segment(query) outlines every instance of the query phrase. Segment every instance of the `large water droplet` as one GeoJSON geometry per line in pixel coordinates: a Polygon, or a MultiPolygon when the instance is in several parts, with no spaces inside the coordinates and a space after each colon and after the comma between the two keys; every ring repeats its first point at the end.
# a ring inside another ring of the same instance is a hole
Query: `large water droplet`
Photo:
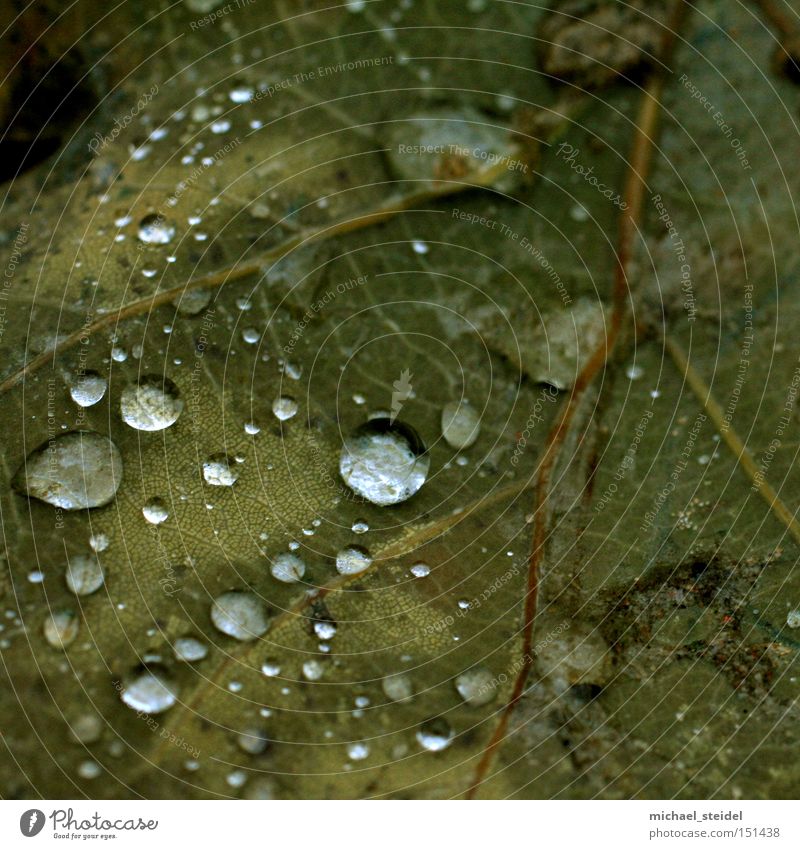
{"type": "Polygon", "coordinates": [[[447,722],[441,718],[436,718],[425,723],[419,728],[416,734],[416,738],[421,746],[428,751],[437,752],[446,749],[450,744],[454,736],[454,732],[447,722]]]}
{"type": "Polygon", "coordinates": [[[129,386],[123,390],[121,398],[121,414],[124,421],[133,428],[144,431],[157,431],[165,429],[175,423],[183,410],[184,404],[174,383],[166,377],[149,375],[142,378],[136,386],[129,386]]]}
{"type": "Polygon", "coordinates": [[[86,408],[97,404],[104,396],[107,389],[107,380],[96,372],[89,371],[76,375],[71,378],[69,389],[72,400],[81,407],[86,408]]]}
{"type": "Polygon", "coordinates": [[[140,222],[138,229],[138,236],[139,240],[146,244],[156,244],[161,245],[169,243],[175,235],[175,227],[159,214],[152,214],[143,218],[140,222]]]}
{"type": "Polygon", "coordinates": [[[419,490],[425,481],[430,465],[430,459],[421,440],[412,428],[399,422],[392,422],[387,418],[375,418],[362,425],[346,440],[340,459],[340,474],[347,485],[358,494],[369,501],[380,506],[397,504],[409,498],[419,490]]]}
{"type": "Polygon", "coordinates": [[[55,648],[64,649],[74,641],[79,631],[79,618],[71,611],[59,611],[48,614],[43,626],[43,633],[48,644],[55,648]]]}
{"type": "Polygon", "coordinates": [[[164,675],[149,671],[146,671],[131,681],[121,692],[121,699],[128,706],[135,710],[150,714],[156,714],[167,710],[177,702],[178,692],[175,684],[168,681],[164,675]]]}
{"type": "Polygon", "coordinates": [[[114,498],[122,478],[122,461],[119,451],[110,439],[95,432],[75,431],[55,438],[30,454],[13,479],[12,485],[20,492],[66,510],[77,510],[102,506],[108,503],[114,498]]]}
{"type": "Polygon", "coordinates": [[[466,703],[472,706],[479,706],[489,703],[496,697],[496,681],[490,670],[484,667],[476,667],[459,675],[455,680],[455,687],[459,694],[466,703]]]}
{"type": "Polygon", "coordinates": [[[238,479],[239,473],[234,460],[224,453],[221,453],[210,456],[203,464],[203,477],[207,484],[214,486],[232,486],[238,479]]]}
{"type": "Polygon", "coordinates": [[[76,555],[69,558],[65,578],[67,586],[74,594],[81,596],[90,595],[99,589],[104,583],[104,574],[101,564],[94,555],[76,555]]]}
{"type": "Polygon", "coordinates": [[[350,546],[338,551],[336,558],[336,567],[338,572],[343,575],[351,575],[360,573],[369,568],[373,561],[368,551],[362,547],[358,546],[350,546]]]}
{"type": "Polygon", "coordinates": [[[477,413],[473,407],[465,402],[449,402],[443,409],[441,415],[441,427],[445,439],[450,446],[456,449],[464,449],[470,447],[477,440],[480,430],[480,421],[477,413]]]}
{"type": "Polygon", "coordinates": [[[285,583],[294,583],[302,579],[305,573],[305,564],[300,558],[293,554],[289,553],[282,553],[277,555],[271,564],[270,570],[272,575],[278,580],[285,583]]]}
{"type": "Polygon", "coordinates": [[[256,639],[264,634],[269,626],[269,620],[266,608],[262,601],[253,593],[241,591],[231,591],[223,594],[214,601],[211,610],[212,622],[219,631],[238,640],[245,641],[256,639]]]}

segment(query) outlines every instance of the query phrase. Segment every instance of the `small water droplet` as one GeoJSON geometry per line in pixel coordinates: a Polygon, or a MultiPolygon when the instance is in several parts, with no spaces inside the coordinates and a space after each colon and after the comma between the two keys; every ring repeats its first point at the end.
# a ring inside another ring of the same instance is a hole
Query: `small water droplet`
{"type": "Polygon", "coordinates": [[[360,546],[349,546],[337,552],[336,561],[336,567],[338,572],[343,575],[351,575],[360,573],[369,568],[372,563],[372,558],[367,550],[360,546]]]}
{"type": "Polygon", "coordinates": [[[120,406],[123,421],[134,429],[145,431],[158,431],[169,427],[177,421],[183,409],[184,404],[174,383],[166,377],[149,375],[141,378],[137,385],[126,387],[122,392],[120,406]]]}
{"type": "Polygon", "coordinates": [[[94,555],[75,555],[69,558],[65,576],[67,586],[70,591],[79,596],[87,596],[97,591],[104,583],[104,574],[101,564],[94,555]]]}
{"type": "Polygon", "coordinates": [[[169,513],[165,502],[159,497],[155,496],[148,500],[142,509],[143,516],[148,523],[155,525],[159,525],[166,521],[169,517],[169,513]]]}
{"type": "Polygon", "coordinates": [[[413,696],[413,688],[411,680],[407,675],[401,673],[385,677],[382,681],[382,688],[385,695],[391,700],[395,702],[405,702],[410,700],[413,696]]]}
{"type": "Polygon", "coordinates": [[[482,706],[492,701],[496,695],[496,683],[491,671],[484,667],[476,667],[459,675],[455,680],[455,686],[458,693],[466,703],[472,706],[482,706]]]}
{"type": "Polygon", "coordinates": [[[351,530],[357,534],[363,534],[369,531],[369,526],[367,522],[363,520],[358,520],[353,523],[351,530]]]}
{"type": "Polygon", "coordinates": [[[239,476],[239,472],[234,461],[226,454],[222,453],[218,453],[208,458],[203,465],[203,477],[207,484],[214,486],[222,486],[226,487],[231,486],[236,482],[239,476]]]}
{"type": "Polygon", "coordinates": [[[213,602],[211,610],[211,619],[216,628],[223,633],[241,641],[246,641],[256,639],[264,634],[270,625],[266,608],[262,601],[253,593],[241,591],[231,591],[221,595],[213,602]]]}
{"type": "Polygon", "coordinates": [[[124,687],[121,693],[121,699],[128,706],[134,710],[150,714],[156,714],[166,711],[176,703],[178,695],[177,687],[162,674],[150,671],[145,671],[124,687]]]}
{"type": "Polygon", "coordinates": [[[372,503],[382,506],[397,504],[409,498],[419,490],[425,481],[430,465],[430,459],[421,440],[413,429],[397,421],[393,422],[387,418],[375,418],[360,426],[345,442],[340,459],[340,474],[347,485],[356,493],[372,503]]]}
{"type": "Polygon", "coordinates": [[[177,660],[190,663],[204,659],[208,653],[208,648],[205,644],[193,637],[183,637],[176,639],[173,647],[175,656],[177,660]]]}
{"type": "Polygon", "coordinates": [[[271,574],[278,580],[285,583],[294,583],[301,580],[304,576],[306,567],[304,562],[300,558],[293,554],[289,553],[281,553],[275,557],[270,567],[271,574]]]}
{"type": "Polygon", "coordinates": [[[464,449],[473,445],[479,436],[480,428],[480,422],[477,412],[468,402],[451,402],[445,405],[441,414],[441,424],[443,436],[449,445],[456,449],[464,449]]]}
{"type": "Polygon", "coordinates": [[[72,643],[78,635],[80,624],[78,617],[71,611],[58,611],[48,615],[44,622],[43,631],[46,640],[50,646],[59,649],[64,649],[72,643]]]}
{"type": "Polygon", "coordinates": [[[419,578],[427,577],[430,573],[430,567],[426,564],[421,562],[415,564],[411,566],[410,571],[413,576],[419,578]]]}
{"type": "Polygon", "coordinates": [[[298,406],[295,400],[288,396],[280,396],[273,401],[272,408],[274,414],[279,420],[284,421],[293,417],[298,412],[298,406]]]}
{"type": "Polygon", "coordinates": [[[281,671],[281,668],[278,662],[273,660],[267,660],[262,664],[261,669],[262,673],[267,677],[275,677],[279,675],[281,671]]]}
{"type": "Polygon", "coordinates": [[[426,255],[429,251],[429,247],[424,241],[418,240],[412,240],[412,248],[415,253],[421,255],[426,255]]]}
{"type": "Polygon", "coordinates": [[[416,734],[417,740],[422,747],[428,751],[435,752],[441,751],[447,748],[451,743],[454,736],[454,732],[447,722],[441,718],[436,718],[425,723],[419,728],[416,734]]]}
{"type": "Polygon", "coordinates": [[[70,724],[70,730],[73,737],[76,742],[84,744],[90,744],[98,741],[102,735],[103,725],[103,721],[96,713],[87,713],[75,718],[70,724]]]}
{"type": "Polygon", "coordinates": [[[237,744],[241,750],[249,754],[256,755],[261,754],[268,748],[269,742],[266,732],[262,729],[258,728],[254,728],[243,731],[237,735],[237,744]]]}
{"type": "Polygon", "coordinates": [[[369,747],[366,743],[360,742],[349,743],[347,747],[347,752],[348,756],[351,760],[358,761],[366,759],[369,754],[369,747]]]}
{"type": "Polygon", "coordinates": [[[261,428],[253,422],[249,422],[244,425],[244,429],[247,435],[256,435],[260,432],[261,428]]]}
{"type": "Polygon", "coordinates": [[[310,681],[317,681],[323,676],[324,670],[323,664],[315,660],[310,660],[303,663],[302,671],[305,678],[310,681]]]}
{"type": "Polygon", "coordinates": [[[140,241],[146,244],[162,245],[170,242],[175,234],[175,227],[159,214],[152,214],[145,217],[140,221],[137,234],[140,241]]]}
{"type": "Polygon", "coordinates": [[[104,397],[108,385],[106,379],[94,371],[88,371],[73,377],[69,387],[70,395],[73,401],[84,409],[96,404],[104,397]]]}
{"type": "Polygon", "coordinates": [[[102,772],[101,766],[95,761],[89,760],[81,762],[78,768],[78,773],[80,777],[89,780],[94,779],[100,776],[102,772]]]}
{"type": "Polygon", "coordinates": [[[316,636],[320,639],[325,640],[329,640],[333,638],[337,632],[337,626],[335,622],[330,620],[319,620],[314,622],[313,629],[316,636]]]}

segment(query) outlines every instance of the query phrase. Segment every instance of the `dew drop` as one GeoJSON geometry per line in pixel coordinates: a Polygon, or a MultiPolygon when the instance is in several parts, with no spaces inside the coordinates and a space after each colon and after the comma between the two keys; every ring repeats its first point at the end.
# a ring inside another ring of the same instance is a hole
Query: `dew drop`
{"type": "Polygon", "coordinates": [[[323,676],[324,668],[320,662],[315,660],[310,660],[303,663],[302,671],[305,678],[310,681],[317,681],[323,676]]]}
{"type": "Polygon", "coordinates": [[[281,671],[281,667],[277,661],[267,660],[262,664],[261,671],[266,677],[277,677],[281,671]]]}
{"type": "Polygon", "coordinates": [[[75,403],[81,407],[87,408],[96,404],[104,397],[108,385],[106,379],[94,371],[88,371],[80,375],[74,377],[69,387],[70,396],[75,403]]]}
{"type": "Polygon", "coordinates": [[[360,573],[369,568],[372,563],[372,558],[367,550],[360,546],[350,546],[338,551],[336,558],[336,567],[338,572],[343,575],[351,575],[360,573]]]}
{"type": "Polygon", "coordinates": [[[365,533],[369,531],[369,526],[367,522],[363,520],[356,520],[352,525],[351,530],[355,533],[360,535],[365,533]]]}
{"type": "Polygon", "coordinates": [[[161,498],[156,496],[148,500],[142,509],[142,513],[146,521],[154,525],[159,525],[165,522],[169,517],[169,513],[165,503],[161,498]]]}
{"type": "Polygon", "coordinates": [[[384,693],[391,701],[398,702],[408,702],[413,696],[413,688],[411,680],[407,675],[401,673],[385,677],[382,681],[382,688],[384,693]]]}
{"type": "Polygon", "coordinates": [[[786,623],[788,627],[793,629],[800,628],[800,609],[790,611],[787,615],[786,623]]]}
{"type": "Polygon", "coordinates": [[[305,573],[306,565],[300,558],[293,554],[289,553],[281,553],[275,557],[270,567],[271,574],[278,580],[284,583],[294,583],[302,579],[305,573]]]}
{"type": "Polygon", "coordinates": [[[211,619],[216,628],[223,633],[241,641],[247,641],[256,639],[264,634],[268,630],[269,622],[266,608],[262,601],[253,593],[241,591],[231,591],[221,595],[213,602],[211,610],[211,619]]]}
{"type": "Polygon", "coordinates": [[[203,464],[203,477],[207,484],[214,486],[222,486],[226,487],[231,486],[237,481],[239,474],[235,464],[227,454],[221,453],[210,456],[203,464]]]}
{"type": "Polygon", "coordinates": [[[345,442],[340,459],[340,474],[347,485],[356,493],[372,503],[381,506],[397,504],[413,496],[424,484],[430,465],[430,459],[421,440],[413,429],[406,425],[386,418],[375,418],[360,426],[345,442]]]}
{"type": "Polygon", "coordinates": [[[44,622],[43,629],[44,637],[49,645],[58,649],[64,649],[74,641],[79,631],[79,618],[71,611],[58,611],[48,615],[44,622]]]}
{"type": "Polygon", "coordinates": [[[480,421],[477,413],[473,407],[466,402],[449,402],[443,409],[441,415],[441,425],[444,438],[451,447],[457,449],[465,449],[474,444],[478,437],[480,430],[480,421]]]}
{"type": "Polygon", "coordinates": [[[265,731],[262,729],[254,728],[245,730],[237,735],[237,744],[241,750],[249,754],[255,755],[262,754],[268,747],[269,741],[265,731]]]}
{"type": "Polygon", "coordinates": [[[288,396],[280,396],[273,401],[272,408],[274,414],[279,420],[284,421],[293,417],[298,412],[298,406],[295,400],[288,396]]]}
{"type": "Polygon", "coordinates": [[[347,747],[347,752],[348,756],[351,760],[358,761],[366,759],[369,754],[369,747],[366,743],[360,742],[349,743],[347,747]]]}
{"type": "Polygon", "coordinates": [[[34,451],[27,458],[15,476],[12,485],[18,491],[65,510],[77,510],[102,506],[109,503],[114,497],[122,480],[122,460],[118,449],[110,439],[95,432],[75,431],[57,437],[34,451]]]}
{"type": "Polygon", "coordinates": [[[150,714],[156,714],[166,711],[177,702],[178,692],[176,685],[168,680],[162,674],[146,671],[141,674],[124,687],[121,693],[121,699],[126,705],[134,710],[150,714]]]}
{"type": "Polygon", "coordinates": [[[491,671],[484,667],[476,667],[459,675],[455,680],[455,687],[460,696],[469,706],[482,706],[492,701],[496,695],[496,683],[491,671]]]}
{"type": "Polygon", "coordinates": [[[69,590],[79,596],[87,596],[97,591],[104,583],[104,573],[101,565],[96,557],[92,555],[76,555],[69,558],[65,576],[66,584],[69,590]]]}
{"type": "Polygon", "coordinates": [[[208,648],[205,644],[193,637],[182,637],[175,640],[173,648],[176,659],[180,661],[190,663],[202,660],[208,655],[208,648]]]}
{"type": "Polygon", "coordinates": [[[173,225],[166,221],[163,217],[158,214],[152,214],[147,216],[140,221],[137,234],[140,241],[146,244],[156,244],[161,245],[169,243],[175,235],[175,229],[173,225]]]}
{"type": "Polygon", "coordinates": [[[78,768],[78,773],[80,777],[89,780],[94,779],[100,776],[102,772],[102,769],[96,761],[88,760],[81,763],[78,768]]]}
{"type": "Polygon", "coordinates": [[[73,737],[76,742],[84,744],[90,744],[99,740],[102,734],[103,726],[103,721],[96,713],[87,713],[78,717],[70,723],[70,730],[73,737]]]}
{"type": "Polygon", "coordinates": [[[174,383],[166,377],[150,375],[142,378],[136,386],[126,387],[122,392],[120,405],[122,418],[130,427],[143,431],[159,431],[165,429],[175,423],[183,410],[184,404],[174,383]]]}
{"type": "Polygon", "coordinates": [[[427,577],[430,573],[431,569],[427,564],[421,562],[415,564],[411,566],[410,571],[413,576],[419,578],[427,577]]]}
{"type": "Polygon", "coordinates": [[[419,255],[426,255],[429,251],[429,247],[424,241],[418,240],[412,240],[412,248],[415,253],[419,255]]]}
{"type": "Polygon", "coordinates": [[[451,743],[454,736],[454,732],[447,722],[439,717],[423,724],[418,730],[416,734],[417,740],[422,747],[428,751],[435,752],[441,751],[447,748],[451,743]]]}

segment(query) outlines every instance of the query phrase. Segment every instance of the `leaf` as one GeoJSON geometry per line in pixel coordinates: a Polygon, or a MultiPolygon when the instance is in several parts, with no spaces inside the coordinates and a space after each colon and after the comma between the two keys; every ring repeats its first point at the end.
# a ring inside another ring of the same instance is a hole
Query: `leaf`
{"type": "MultiPolygon", "coordinates": [[[[790,513],[794,511],[794,450],[788,422],[771,448],[791,384],[796,356],[785,340],[794,315],[792,173],[782,149],[754,163],[767,138],[790,138],[795,87],[760,70],[769,55],[770,35],[745,9],[716,2],[689,16],[671,54],[663,25],[624,15],[617,30],[663,50],[592,77],[590,64],[566,70],[558,13],[517,4],[417,3],[412,11],[377,2],[361,12],[310,4],[263,4],[220,15],[143,3],[125,12],[140,28],[130,70],[54,158],[11,182],[3,220],[8,264],[0,403],[6,427],[1,508],[7,559],[0,587],[9,614],[2,634],[3,796],[216,798],[493,797],[787,795],[793,778],[791,763],[765,769],[758,753],[790,744],[797,643],[786,628],[795,541],[714,428],[703,385],[724,411],[737,398],[730,424],[790,513]],[[13,490],[11,482],[32,452],[75,429],[108,436],[122,456],[122,482],[110,505],[69,513],[13,490]],[[411,426],[429,451],[430,473],[417,495],[383,508],[357,497],[338,473],[343,441],[375,413],[411,426]],[[265,605],[271,626],[260,639],[239,641],[213,627],[212,602],[226,592],[251,593],[265,605]],[[178,420],[160,430],[135,429],[121,416],[122,395],[142,385],[167,387],[180,400],[178,420]],[[466,398],[481,418],[477,442],[460,452],[442,437],[442,408],[466,398]],[[95,553],[106,579],[93,595],[74,596],[63,581],[69,559],[95,553]],[[161,712],[138,713],[120,698],[148,670],[158,683],[161,712]],[[109,382],[100,402],[82,408],[69,393],[85,370],[109,382]],[[292,550],[306,565],[301,583],[280,582],[269,572],[274,557],[292,550]],[[336,555],[353,544],[367,549],[373,563],[359,575],[338,575],[336,555]],[[44,622],[73,624],[78,614],[78,635],[62,649],[43,637],[44,622]],[[737,124],[738,149],[680,76],[737,124]],[[768,356],[751,355],[741,376],[743,313],[768,356]],[[557,81],[544,74],[543,32],[559,44],[557,81]],[[177,659],[174,645],[186,637],[208,649],[194,660],[177,659]],[[701,378],[687,386],[687,363],[665,356],[665,337],[701,378]],[[687,259],[679,262],[664,210],[683,241],[687,259]],[[646,132],[661,112],[661,139],[646,132]],[[730,32],[750,62],[735,58],[730,32]]],[[[617,55],[590,21],[617,8],[595,3],[576,35],[596,61],[617,55]]]]}

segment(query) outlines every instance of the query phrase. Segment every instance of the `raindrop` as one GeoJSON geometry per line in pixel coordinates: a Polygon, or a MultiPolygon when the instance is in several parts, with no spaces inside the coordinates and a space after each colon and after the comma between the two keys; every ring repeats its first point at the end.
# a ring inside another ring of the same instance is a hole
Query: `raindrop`
{"type": "Polygon", "coordinates": [[[397,504],[409,498],[419,490],[425,481],[430,465],[430,459],[421,440],[413,429],[406,425],[386,418],[375,418],[360,426],[345,442],[340,459],[340,473],[344,481],[352,490],[372,503],[382,506],[397,504]]]}
{"type": "Polygon", "coordinates": [[[69,559],[65,577],[66,583],[69,590],[79,596],[87,596],[97,591],[104,584],[104,572],[97,558],[92,555],[75,555],[69,559]]]}
{"type": "Polygon", "coordinates": [[[141,510],[146,521],[154,525],[159,525],[166,521],[169,517],[169,513],[165,503],[160,497],[155,496],[147,501],[141,510]]]}
{"type": "Polygon", "coordinates": [[[150,714],[156,714],[167,710],[177,702],[178,692],[175,684],[168,682],[165,676],[147,670],[131,681],[121,692],[121,699],[126,705],[135,710],[150,714]]]}
{"type": "Polygon", "coordinates": [[[295,400],[288,396],[280,396],[273,401],[272,408],[274,414],[279,420],[284,421],[293,417],[298,412],[298,406],[295,400]]]}
{"type": "Polygon", "coordinates": [[[382,681],[382,688],[385,695],[391,700],[395,702],[405,702],[410,700],[413,696],[413,688],[411,680],[407,675],[401,673],[385,677],[382,681]]]}
{"type": "Polygon", "coordinates": [[[426,564],[421,562],[411,566],[410,571],[413,576],[419,578],[427,577],[430,573],[430,567],[426,564]]]}
{"type": "Polygon", "coordinates": [[[300,558],[293,554],[289,553],[281,553],[275,557],[270,567],[271,574],[278,580],[285,583],[294,583],[302,579],[305,573],[306,565],[300,558]]]}
{"type": "Polygon", "coordinates": [[[338,572],[343,575],[351,575],[360,573],[369,568],[373,561],[368,551],[362,547],[358,546],[349,546],[338,552],[336,558],[336,567],[338,572]]]}
{"type": "Polygon", "coordinates": [[[440,718],[436,718],[423,724],[417,731],[416,736],[418,743],[425,749],[432,752],[437,752],[446,749],[450,744],[454,736],[454,732],[446,721],[440,718]]]}
{"type": "Polygon", "coordinates": [[[173,225],[168,222],[159,214],[151,214],[142,219],[139,224],[138,231],[138,237],[141,242],[148,244],[158,244],[160,245],[169,243],[175,235],[175,229],[173,225]]]}
{"type": "Polygon", "coordinates": [[[90,407],[96,404],[104,397],[108,385],[106,379],[97,373],[92,371],[88,371],[73,378],[69,388],[71,398],[78,405],[84,408],[90,407]]]}
{"type": "Polygon", "coordinates": [[[476,667],[459,675],[455,680],[455,686],[458,693],[466,703],[472,706],[482,706],[492,701],[496,695],[496,683],[491,671],[484,667],[476,667]]]}
{"type": "Polygon", "coordinates": [[[132,428],[144,431],[157,431],[165,429],[175,423],[183,410],[184,404],[174,383],[167,378],[152,375],[143,377],[136,386],[125,387],[121,395],[121,418],[132,428]]]}
{"type": "Polygon", "coordinates": [[[173,647],[175,656],[177,660],[190,663],[204,659],[208,653],[208,648],[205,644],[193,637],[183,637],[176,639],[173,647]]]}
{"type": "Polygon", "coordinates": [[[443,409],[441,415],[441,425],[444,438],[451,447],[457,449],[465,449],[474,444],[478,437],[480,430],[480,421],[477,413],[468,402],[449,402],[443,409]]]}
{"type": "Polygon", "coordinates": [[[94,432],[76,431],[59,436],[45,444],[29,455],[15,476],[12,485],[18,491],[65,510],[77,510],[102,506],[109,503],[114,498],[122,478],[122,462],[120,454],[113,442],[106,437],[94,432]]]}
{"type": "Polygon", "coordinates": [[[210,456],[203,464],[203,477],[207,484],[214,486],[231,486],[237,481],[239,474],[235,464],[227,454],[221,453],[210,456]]]}
{"type": "Polygon", "coordinates": [[[214,601],[211,610],[212,622],[218,630],[225,634],[241,641],[253,640],[261,636],[267,631],[269,624],[268,616],[266,608],[262,601],[253,593],[240,591],[231,591],[223,594],[214,601]]]}
{"type": "Polygon", "coordinates": [[[60,611],[49,614],[44,622],[43,631],[46,640],[49,645],[58,649],[64,649],[74,641],[79,631],[79,618],[71,611],[60,611]]]}

